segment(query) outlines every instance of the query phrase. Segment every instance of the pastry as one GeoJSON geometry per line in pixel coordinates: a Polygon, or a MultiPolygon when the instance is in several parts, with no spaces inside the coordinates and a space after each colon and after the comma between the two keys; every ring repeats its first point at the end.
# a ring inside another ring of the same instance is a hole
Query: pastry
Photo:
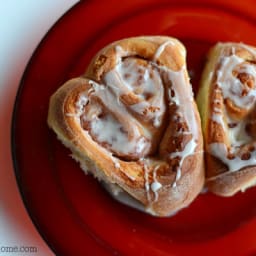
{"type": "Polygon", "coordinates": [[[203,143],[199,114],[194,99],[186,68],[185,58],[186,54],[184,46],[177,40],[173,38],[160,36],[145,36],[125,39],[112,43],[98,52],[82,76],[69,80],[54,93],[50,100],[48,119],[49,126],[57,133],[58,137],[72,152],[75,159],[79,161],[83,170],[91,173],[101,181],[107,189],[116,199],[153,215],[160,216],[168,216],[190,204],[201,190],[204,182],[203,143]]]}
{"type": "Polygon", "coordinates": [[[230,196],[239,191],[243,191],[249,187],[253,186],[256,181],[256,146],[255,141],[256,137],[256,125],[255,121],[256,115],[256,110],[255,106],[256,100],[256,48],[240,43],[219,43],[211,49],[208,58],[208,62],[203,73],[201,86],[198,93],[197,101],[202,121],[202,125],[206,154],[206,184],[210,191],[222,196],[230,196]]]}

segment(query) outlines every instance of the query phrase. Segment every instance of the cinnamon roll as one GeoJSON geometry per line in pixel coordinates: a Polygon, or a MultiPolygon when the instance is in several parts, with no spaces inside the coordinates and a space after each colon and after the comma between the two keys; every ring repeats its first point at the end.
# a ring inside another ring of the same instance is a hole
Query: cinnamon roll
{"type": "Polygon", "coordinates": [[[117,200],[157,216],[168,216],[189,205],[201,190],[204,182],[203,153],[203,146],[199,114],[193,98],[192,90],[187,73],[185,60],[186,52],[184,46],[174,38],[158,36],[127,38],[113,43],[99,51],[91,62],[85,73],[80,77],[69,80],[54,93],[50,100],[48,123],[65,145],[72,150],[74,158],[80,162],[82,169],[91,173],[102,182],[117,200]]]}
{"type": "Polygon", "coordinates": [[[256,121],[256,110],[255,106],[256,100],[256,48],[240,43],[219,43],[209,51],[208,62],[203,73],[201,86],[199,91],[197,100],[202,122],[202,128],[204,136],[206,155],[206,183],[210,191],[222,196],[230,196],[241,190],[242,191],[254,185],[256,181],[256,145],[255,141],[256,121]]]}

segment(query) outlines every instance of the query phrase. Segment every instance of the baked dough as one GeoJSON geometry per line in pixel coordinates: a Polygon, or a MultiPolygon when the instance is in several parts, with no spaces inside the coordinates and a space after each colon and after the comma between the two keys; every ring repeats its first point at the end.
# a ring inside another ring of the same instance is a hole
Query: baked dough
{"type": "Polygon", "coordinates": [[[74,158],[79,161],[83,170],[91,173],[106,185],[108,189],[118,200],[156,216],[168,216],[190,204],[200,192],[204,183],[203,142],[199,115],[189,80],[185,62],[186,52],[184,46],[175,38],[160,36],[146,36],[124,39],[113,43],[100,50],[91,62],[85,73],[80,77],[69,80],[54,93],[50,100],[48,119],[49,126],[57,133],[58,137],[73,153],[74,158]],[[121,193],[128,193],[129,201],[117,195],[121,193]]]}
{"type": "Polygon", "coordinates": [[[202,121],[202,128],[204,137],[206,156],[206,184],[210,191],[218,195],[225,196],[233,196],[237,191],[242,191],[254,185],[256,181],[256,146],[255,141],[256,137],[256,125],[255,121],[256,115],[256,110],[255,106],[256,100],[256,48],[240,43],[218,43],[210,51],[208,57],[208,61],[204,70],[200,89],[198,93],[197,101],[202,121]]]}

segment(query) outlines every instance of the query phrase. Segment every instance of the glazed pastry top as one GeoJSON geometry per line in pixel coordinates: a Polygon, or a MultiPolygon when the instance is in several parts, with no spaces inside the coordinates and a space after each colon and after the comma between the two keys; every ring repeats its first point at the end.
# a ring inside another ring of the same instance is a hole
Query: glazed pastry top
{"type": "Polygon", "coordinates": [[[215,71],[210,74],[213,84],[213,88],[211,92],[210,103],[211,111],[209,128],[212,130],[209,133],[210,139],[207,150],[214,156],[221,160],[227,166],[229,171],[237,171],[244,167],[256,164],[255,129],[255,121],[256,85],[256,50],[243,44],[229,43],[216,45],[222,50],[218,54],[218,61],[216,62],[215,71]]]}
{"type": "MultiPolygon", "coordinates": [[[[158,46],[151,58],[147,59],[127,51],[118,44],[114,46],[115,56],[113,67],[100,75],[98,81],[90,80],[85,91],[83,91],[77,100],[76,104],[78,113],[81,121],[81,125],[99,145],[107,149],[117,158],[126,161],[138,161],[142,163],[145,169],[150,163],[152,158],[172,162],[176,161],[177,181],[181,175],[181,169],[183,162],[186,157],[195,153],[199,136],[198,125],[197,121],[193,112],[194,104],[193,93],[187,77],[185,63],[178,63],[174,70],[160,63],[162,54],[168,47],[173,48],[174,42],[167,40],[158,46]],[[164,134],[170,121],[176,123],[179,127],[177,130],[164,134]]],[[[181,48],[182,57],[185,57],[184,49],[181,48]]],[[[159,182],[157,186],[152,185],[154,190],[159,187],[159,182]]],[[[155,171],[160,166],[158,165],[154,167],[155,171]]],[[[102,55],[97,58],[103,58],[102,55]]]]}
{"type": "Polygon", "coordinates": [[[127,192],[134,198],[144,205],[145,210],[155,215],[166,216],[186,206],[192,201],[202,188],[204,179],[203,162],[203,145],[199,114],[193,96],[192,88],[190,84],[186,67],[186,52],[184,46],[177,40],[173,38],[160,36],[131,38],[117,41],[100,50],[91,62],[83,76],[69,80],[52,96],[48,120],[49,125],[56,131],[62,141],[74,152],[74,156],[85,169],[91,170],[96,177],[127,192]],[[87,168],[86,163],[92,165],[87,168]]]}

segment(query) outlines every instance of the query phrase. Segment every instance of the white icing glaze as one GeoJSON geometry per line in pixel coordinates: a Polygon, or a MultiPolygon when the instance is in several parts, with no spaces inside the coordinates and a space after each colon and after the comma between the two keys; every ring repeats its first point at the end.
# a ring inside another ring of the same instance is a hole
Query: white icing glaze
{"type": "Polygon", "coordinates": [[[147,119],[152,120],[154,126],[159,127],[162,122],[162,117],[165,110],[164,97],[164,87],[160,76],[158,70],[149,63],[146,67],[142,65],[138,65],[135,59],[131,59],[128,61],[124,61],[120,63],[112,70],[105,75],[105,82],[109,87],[113,88],[118,99],[123,95],[131,93],[131,92],[137,95],[139,102],[134,104],[130,105],[130,109],[131,109],[137,113],[142,115],[147,119]],[[152,107],[156,110],[154,111],[146,111],[152,107]],[[146,98],[150,95],[149,99],[146,98]]]}
{"type": "Polygon", "coordinates": [[[159,165],[155,167],[153,171],[153,182],[152,182],[150,187],[154,194],[154,201],[155,203],[158,199],[158,191],[162,188],[162,184],[157,180],[157,170],[158,170],[160,166],[159,165]]]}
{"type": "Polygon", "coordinates": [[[190,110],[194,109],[193,100],[193,94],[191,86],[189,86],[188,82],[185,76],[185,66],[180,71],[174,72],[176,71],[167,70],[168,78],[172,83],[172,88],[176,94],[172,97],[170,88],[168,91],[169,100],[170,104],[175,103],[178,108],[178,114],[184,118],[188,126],[188,131],[184,131],[180,132],[184,136],[188,134],[192,135],[190,141],[185,145],[183,150],[178,152],[174,152],[170,153],[170,158],[180,157],[179,165],[176,171],[176,178],[174,184],[173,182],[173,187],[176,187],[176,182],[180,179],[181,175],[182,167],[184,160],[189,156],[195,153],[196,148],[198,139],[198,133],[197,124],[194,112],[190,110]]]}
{"type": "MultiPolygon", "coordinates": [[[[247,110],[255,106],[256,98],[256,90],[255,86],[256,78],[256,67],[251,63],[249,63],[235,54],[235,49],[231,44],[226,44],[227,46],[231,46],[232,54],[229,56],[222,56],[220,69],[217,72],[217,82],[218,86],[214,91],[222,94],[223,100],[230,99],[237,106],[247,110]],[[247,85],[242,83],[235,75],[235,73],[242,74],[247,74],[254,82],[253,88],[248,88],[247,85]],[[242,92],[246,91],[246,93],[242,92]]],[[[233,119],[230,115],[224,103],[224,108],[222,109],[215,106],[211,118],[215,122],[219,123],[227,136],[229,144],[228,147],[223,143],[211,143],[208,147],[207,151],[227,165],[229,171],[237,171],[244,167],[256,165],[256,150],[250,152],[250,158],[247,160],[243,160],[237,155],[241,147],[253,141],[252,137],[246,132],[246,126],[249,121],[247,116],[238,121],[233,119]],[[229,153],[234,155],[233,159],[228,158],[229,153]],[[224,123],[223,117],[224,115],[227,125],[224,123]]],[[[256,53],[252,48],[242,44],[237,44],[255,55],[256,53]]],[[[222,102],[219,100],[214,98],[213,102],[215,105],[222,102]]]]}
{"type": "MultiPolygon", "coordinates": [[[[151,183],[151,189],[155,194],[162,186],[162,184],[157,181],[155,181],[151,183]]],[[[157,196],[156,197],[157,199],[157,196]]]]}
{"type": "Polygon", "coordinates": [[[222,113],[220,109],[216,107],[215,108],[214,106],[213,111],[217,113],[222,113]]]}
{"type": "MultiPolygon", "coordinates": [[[[151,131],[138,122],[128,109],[142,115],[146,120],[151,121],[153,126],[158,127],[162,124],[163,116],[165,111],[164,96],[164,87],[161,78],[157,69],[150,64],[146,66],[142,65],[138,65],[134,59],[129,59],[129,61],[123,61],[118,63],[113,70],[111,70],[103,76],[103,81],[106,86],[101,85],[91,81],[91,84],[94,90],[90,95],[95,95],[101,99],[106,105],[108,109],[118,117],[118,119],[114,118],[111,114],[107,114],[104,118],[97,118],[97,114],[94,119],[86,120],[86,116],[84,121],[90,121],[92,129],[91,130],[92,135],[101,143],[107,143],[113,152],[118,152],[124,155],[128,155],[134,152],[145,154],[150,150],[150,145],[152,137],[151,131]],[[126,107],[119,98],[132,92],[137,95],[139,102],[126,107]],[[130,129],[124,132],[122,132],[122,124],[123,124],[130,129]],[[147,95],[150,95],[150,98],[146,100],[147,95]]],[[[118,49],[119,53],[122,49],[118,49]]]]}
{"type": "Polygon", "coordinates": [[[130,54],[132,54],[128,52],[123,49],[120,45],[116,45],[115,47],[116,55],[116,64],[118,64],[122,62],[122,58],[130,54]]]}
{"type": "Polygon", "coordinates": [[[129,139],[129,136],[127,136],[127,133],[122,131],[122,125],[115,119],[110,114],[103,118],[95,118],[91,120],[91,134],[96,137],[99,142],[105,143],[105,142],[109,144],[113,150],[122,154],[128,154],[134,152],[141,153],[147,145],[144,137],[140,137],[139,132],[136,128],[134,129],[135,139],[129,139]],[[137,140],[138,136],[140,138],[137,140]]]}
{"type": "Polygon", "coordinates": [[[173,97],[171,94],[172,89],[170,88],[168,88],[168,96],[170,100],[169,105],[170,103],[170,105],[174,102],[178,107],[180,104],[179,98],[174,95],[173,97]]]}
{"type": "Polygon", "coordinates": [[[208,77],[209,80],[211,80],[213,76],[213,71],[210,71],[208,77]]]}
{"type": "Polygon", "coordinates": [[[237,122],[235,127],[231,128],[228,129],[227,132],[231,146],[231,148],[233,147],[237,147],[248,143],[248,142],[252,141],[252,138],[247,134],[245,126],[246,126],[247,122],[245,121],[243,122],[237,122]]]}
{"type": "Polygon", "coordinates": [[[144,161],[143,159],[143,163],[144,175],[145,183],[144,187],[145,185],[146,194],[148,202],[151,202],[150,188],[149,177],[149,170],[147,165],[148,164],[144,162],[144,161]]]}
{"type": "Polygon", "coordinates": [[[213,112],[211,116],[211,119],[215,122],[219,124],[223,127],[225,126],[225,123],[224,122],[222,113],[217,112],[219,113],[213,112]]]}
{"type": "Polygon", "coordinates": [[[145,101],[141,101],[141,102],[131,105],[130,108],[131,109],[135,112],[137,113],[145,116],[145,118],[153,120],[153,124],[155,127],[159,127],[161,125],[162,121],[163,114],[165,107],[163,106],[153,106],[160,109],[156,109],[156,111],[154,112],[148,111],[146,110],[150,108],[150,103],[149,103],[145,101]],[[146,114],[145,113],[144,115],[145,111],[147,111],[146,114]]]}
{"type": "Polygon", "coordinates": [[[114,163],[115,168],[118,169],[120,168],[120,164],[118,159],[116,157],[112,156],[112,160],[114,163]]]}
{"type": "Polygon", "coordinates": [[[79,96],[79,97],[75,105],[77,111],[77,115],[80,116],[83,112],[84,107],[88,102],[88,98],[86,93],[81,93],[79,96]]]}
{"type": "MultiPolygon", "coordinates": [[[[139,202],[118,186],[113,184],[109,184],[103,183],[103,184],[106,189],[113,197],[115,199],[121,203],[143,212],[146,212],[154,216],[156,216],[157,215],[153,209],[151,205],[147,207],[146,207],[139,202]]],[[[168,215],[168,217],[171,217],[177,214],[178,212],[179,211],[175,211],[168,215]]]]}
{"type": "Polygon", "coordinates": [[[181,70],[176,72],[174,71],[168,70],[168,77],[169,79],[172,83],[172,87],[175,92],[175,100],[172,98],[168,100],[173,101],[174,101],[179,104],[178,105],[178,111],[181,116],[183,116],[186,122],[189,127],[189,130],[193,136],[195,140],[198,138],[198,133],[197,124],[195,116],[195,112],[191,111],[194,107],[194,103],[192,87],[190,86],[188,81],[186,80],[185,71],[185,65],[181,70]]]}
{"type": "Polygon", "coordinates": [[[116,162],[115,163],[115,168],[118,168],[116,169],[120,168],[120,164],[116,162]]]}
{"type": "Polygon", "coordinates": [[[178,167],[176,171],[176,176],[174,184],[173,182],[173,187],[176,187],[177,184],[176,183],[181,177],[181,170],[183,163],[186,158],[187,157],[194,154],[197,144],[194,139],[191,139],[185,146],[183,150],[183,151],[178,152],[174,152],[170,154],[171,159],[172,158],[179,157],[180,159],[178,167]]]}
{"type": "MultiPolygon", "coordinates": [[[[191,135],[191,138],[184,147],[182,151],[170,153],[170,158],[179,157],[180,161],[173,187],[176,187],[176,181],[180,179],[182,174],[182,166],[186,157],[195,153],[198,137],[197,124],[194,111],[193,93],[186,74],[186,67],[184,66],[178,71],[173,71],[163,67],[159,67],[153,62],[149,62],[145,65],[140,65],[130,57],[128,61],[120,59],[127,54],[120,46],[116,46],[117,57],[116,58],[116,66],[104,75],[103,80],[103,85],[90,81],[92,88],[89,94],[100,98],[103,103],[109,109],[100,119],[97,115],[101,113],[101,108],[97,105],[97,113],[83,116],[83,121],[89,121],[91,128],[90,132],[92,136],[96,137],[98,142],[105,143],[109,145],[113,152],[118,152],[125,155],[128,155],[133,152],[143,152],[147,153],[152,135],[150,131],[138,122],[132,113],[132,111],[140,115],[143,115],[146,121],[151,121],[153,126],[157,127],[161,126],[164,113],[166,109],[165,102],[165,86],[163,83],[163,73],[171,83],[171,87],[175,93],[171,96],[171,90],[168,90],[169,103],[175,103],[177,107],[179,115],[184,119],[188,127],[188,131],[178,131],[184,135],[191,135]],[[122,96],[131,93],[137,96],[137,102],[128,106],[124,106],[123,100],[122,96]],[[124,131],[122,125],[123,121],[128,129],[124,131]],[[151,108],[155,111],[145,111],[151,108]]],[[[153,181],[150,185],[149,178],[149,168],[144,161],[144,169],[145,189],[147,196],[148,202],[152,201],[151,194],[151,190],[154,194],[154,200],[158,200],[158,192],[161,188],[162,184],[156,180],[156,168],[153,172],[153,181]]],[[[158,59],[167,46],[174,43],[171,41],[165,41],[157,50],[153,58],[158,59]]],[[[83,110],[89,99],[81,98],[80,102],[77,102],[77,108],[79,113],[83,110]]],[[[115,162],[115,168],[120,168],[119,162],[115,162]]]]}
{"type": "MultiPolygon", "coordinates": [[[[222,101],[219,99],[213,99],[214,106],[213,108],[213,112],[211,116],[211,120],[212,120],[217,123],[221,125],[223,127],[225,127],[225,123],[223,117],[223,110],[221,109],[221,105],[220,105],[222,101]]],[[[215,89],[215,93],[220,93],[221,91],[219,87],[218,87],[215,89]]]]}
{"type": "Polygon", "coordinates": [[[125,52],[124,49],[119,45],[117,45],[115,46],[116,54],[118,57],[121,57],[127,54],[126,50],[125,52]]]}
{"type": "MultiPolygon", "coordinates": [[[[141,153],[142,151],[146,151],[149,146],[149,141],[150,137],[142,137],[139,130],[144,130],[140,123],[127,111],[125,107],[120,107],[116,100],[116,96],[109,90],[104,86],[91,81],[91,85],[92,85],[95,91],[91,95],[96,95],[104,102],[106,102],[108,108],[110,108],[119,118],[123,118],[121,123],[109,113],[102,118],[98,118],[95,116],[94,118],[88,119],[88,114],[83,117],[85,121],[90,121],[91,129],[91,134],[96,137],[98,142],[107,143],[114,153],[115,152],[127,155],[134,153],[141,153]],[[124,131],[122,123],[123,122],[128,130],[124,131]],[[129,118],[125,118],[126,116],[130,116],[129,118]]],[[[90,111],[93,111],[93,107],[91,105],[90,111]]],[[[99,105],[96,110],[99,111],[99,105]]]]}
{"type": "MultiPolygon", "coordinates": [[[[247,50],[249,52],[254,55],[256,55],[256,53],[255,49],[251,47],[246,45],[246,44],[241,43],[237,43],[238,46],[243,48],[247,50]]],[[[226,45],[228,45],[232,46],[233,43],[226,43],[226,45]]]]}
{"type": "Polygon", "coordinates": [[[252,76],[255,80],[256,76],[256,69],[254,65],[247,63],[245,63],[243,59],[235,55],[227,56],[222,58],[221,66],[221,70],[217,73],[217,84],[221,89],[224,100],[225,99],[229,98],[239,107],[246,109],[250,108],[255,102],[256,96],[256,88],[248,90],[248,94],[244,96],[243,93],[245,87],[238,78],[234,76],[233,72],[236,71],[240,73],[245,73],[252,76]]]}
{"type": "Polygon", "coordinates": [[[166,41],[160,45],[156,51],[154,56],[154,60],[157,60],[161,55],[164,51],[167,46],[169,45],[173,45],[173,42],[168,40],[169,41],[166,41]]]}
{"type": "Polygon", "coordinates": [[[78,117],[78,115],[74,113],[66,113],[64,114],[68,117],[74,117],[72,118],[77,117],[78,117]]]}
{"type": "Polygon", "coordinates": [[[136,179],[137,178],[131,175],[127,172],[125,171],[127,170],[121,169],[119,170],[124,173],[130,180],[135,181],[136,179]]]}
{"type": "MultiPolygon", "coordinates": [[[[218,104],[220,104],[222,101],[219,99],[215,99],[214,98],[213,103],[218,104]]],[[[217,90],[218,89],[214,90],[217,91],[217,90]]]]}
{"type": "MultiPolygon", "coordinates": [[[[233,172],[236,171],[240,170],[241,168],[251,166],[256,164],[256,152],[254,149],[254,151],[249,154],[251,154],[250,159],[246,160],[242,160],[239,156],[235,156],[235,158],[233,159],[228,159],[227,157],[228,151],[226,145],[222,143],[212,143],[209,145],[209,149],[212,154],[213,155],[219,159],[221,159],[222,162],[228,166],[229,171],[233,172]]],[[[239,151],[234,148],[233,147],[234,155],[236,155],[237,151],[239,151]]]]}

